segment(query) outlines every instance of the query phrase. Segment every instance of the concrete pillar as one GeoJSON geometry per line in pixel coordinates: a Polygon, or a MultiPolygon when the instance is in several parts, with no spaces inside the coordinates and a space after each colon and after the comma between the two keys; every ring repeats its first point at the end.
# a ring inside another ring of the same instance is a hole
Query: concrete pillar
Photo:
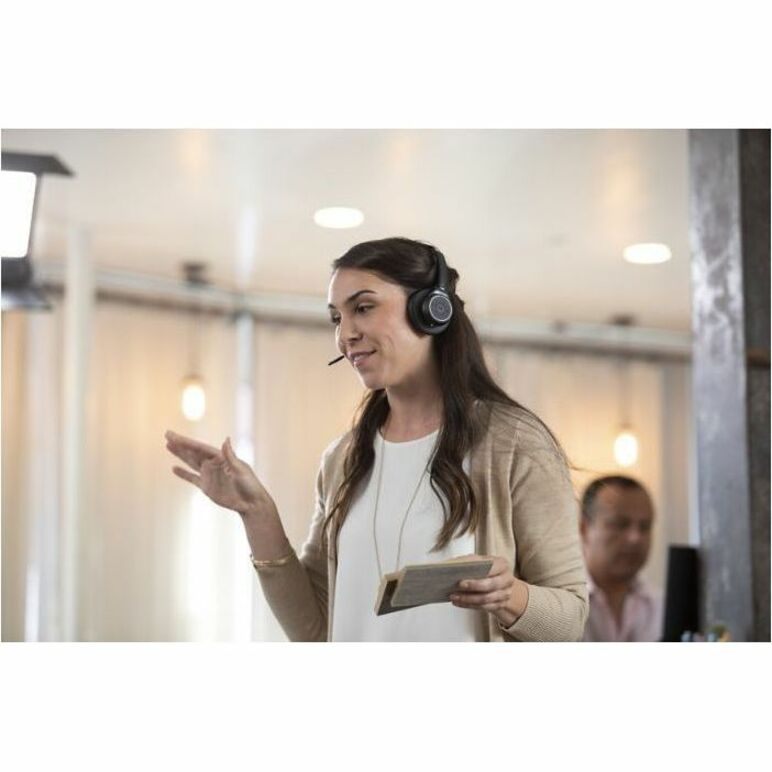
{"type": "Polygon", "coordinates": [[[693,382],[697,445],[697,481],[699,501],[702,605],[700,622],[703,629],[716,622],[726,623],[734,640],[770,640],[770,573],[769,550],[770,528],[769,467],[770,417],[769,410],[770,164],[770,132],[766,130],[694,130],[689,132],[690,198],[690,240],[692,256],[693,382]]]}

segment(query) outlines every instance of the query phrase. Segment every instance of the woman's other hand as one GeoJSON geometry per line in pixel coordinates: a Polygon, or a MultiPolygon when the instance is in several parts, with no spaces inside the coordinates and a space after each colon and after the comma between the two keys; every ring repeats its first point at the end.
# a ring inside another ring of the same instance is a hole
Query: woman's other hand
{"type": "Polygon", "coordinates": [[[475,556],[494,560],[489,573],[485,578],[474,580],[465,580],[459,583],[459,589],[450,596],[451,602],[460,607],[487,611],[497,617],[504,627],[509,627],[524,613],[528,602],[528,585],[514,576],[508,560],[500,556],[480,556],[475,556]]]}
{"type": "Polygon", "coordinates": [[[165,435],[168,450],[194,470],[198,475],[180,466],[174,466],[172,471],[179,477],[195,485],[213,501],[219,505],[243,514],[249,511],[257,510],[272,502],[270,495],[255,475],[250,466],[245,462],[237,458],[228,437],[220,449],[168,430],[165,435]]]}

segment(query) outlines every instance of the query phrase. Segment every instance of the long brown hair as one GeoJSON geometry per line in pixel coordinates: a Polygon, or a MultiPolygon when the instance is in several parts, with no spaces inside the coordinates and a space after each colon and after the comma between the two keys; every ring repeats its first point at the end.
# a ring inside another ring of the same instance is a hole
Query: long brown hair
{"type": "MultiPolygon", "coordinates": [[[[462,466],[464,457],[482,438],[488,426],[491,408],[495,403],[517,409],[520,416],[544,429],[566,465],[570,465],[560,443],[538,416],[511,398],[494,381],[487,368],[478,336],[464,309],[464,301],[454,292],[460,275],[448,265],[448,273],[453,311],[451,323],[443,333],[433,336],[433,351],[439,366],[441,391],[443,399],[443,420],[431,469],[430,484],[442,503],[444,522],[433,551],[441,550],[455,536],[474,531],[482,515],[471,481],[462,466]],[[477,399],[483,403],[483,411],[474,410],[477,399]],[[449,514],[438,488],[449,504],[449,514]]],[[[405,238],[394,237],[360,243],[332,262],[333,269],[352,268],[373,272],[384,280],[403,287],[406,296],[414,290],[432,286],[435,277],[437,248],[427,243],[405,238]]],[[[336,545],[338,534],[353,500],[372,469],[375,457],[373,445],[376,433],[388,418],[389,406],[385,388],[366,392],[352,421],[351,438],[345,453],[342,482],[335,494],[331,509],[324,522],[325,536],[332,527],[331,544],[336,545]]]]}

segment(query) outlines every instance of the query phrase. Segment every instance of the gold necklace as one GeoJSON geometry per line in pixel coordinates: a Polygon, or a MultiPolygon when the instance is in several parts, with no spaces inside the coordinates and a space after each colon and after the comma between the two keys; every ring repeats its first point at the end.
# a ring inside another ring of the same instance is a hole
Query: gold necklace
{"type": "MultiPolygon", "coordinates": [[[[381,451],[376,489],[376,498],[373,517],[373,536],[379,575],[380,579],[384,577],[379,552],[376,531],[377,513],[381,483],[381,476],[385,451],[385,438],[378,432],[381,437],[381,451]]],[[[395,571],[399,569],[399,564],[404,526],[408,515],[424,477],[429,468],[433,457],[432,453],[420,477],[402,521],[399,534],[398,549],[395,571]]]]}

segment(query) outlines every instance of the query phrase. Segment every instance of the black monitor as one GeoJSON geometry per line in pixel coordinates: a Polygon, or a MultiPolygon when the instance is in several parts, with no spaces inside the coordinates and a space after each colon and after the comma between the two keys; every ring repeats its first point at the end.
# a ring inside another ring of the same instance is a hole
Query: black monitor
{"type": "Polygon", "coordinates": [[[699,632],[699,565],[697,548],[689,546],[670,545],[668,553],[662,641],[681,641],[684,632],[699,632]]]}

